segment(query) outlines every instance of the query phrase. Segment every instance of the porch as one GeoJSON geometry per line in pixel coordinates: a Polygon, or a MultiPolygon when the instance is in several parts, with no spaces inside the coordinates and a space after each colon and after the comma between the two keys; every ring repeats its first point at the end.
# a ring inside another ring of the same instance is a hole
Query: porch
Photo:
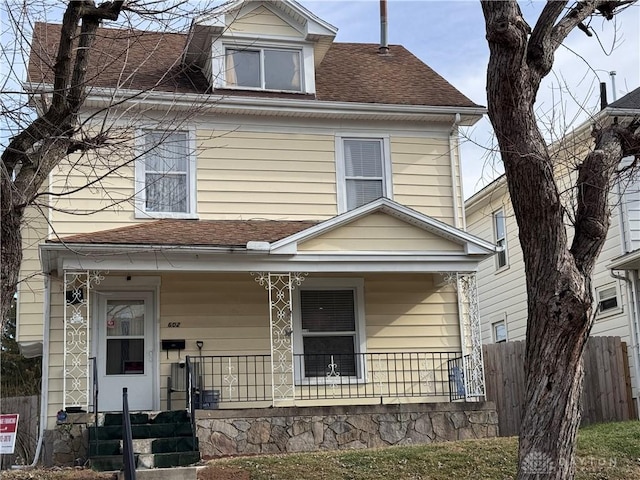
{"type": "Polygon", "coordinates": [[[466,401],[481,401],[484,392],[476,300],[473,274],[362,274],[358,278],[342,275],[203,273],[120,276],[89,271],[65,273],[63,324],[65,334],[62,346],[64,409],[111,411],[118,409],[110,404],[110,392],[128,386],[134,410],[200,410],[299,406],[353,405],[466,401]],[[76,341],[88,337],[89,343],[76,341]]]}

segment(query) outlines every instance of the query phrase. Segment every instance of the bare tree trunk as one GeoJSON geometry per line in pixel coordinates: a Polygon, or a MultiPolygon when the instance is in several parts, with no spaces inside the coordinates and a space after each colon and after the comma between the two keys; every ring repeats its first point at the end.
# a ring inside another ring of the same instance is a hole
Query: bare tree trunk
{"type": "Polygon", "coordinates": [[[593,321],[591,277],[596,260],[606,239],[610,215],[608,197],[617,166],[624,153],[623,148],[632,144],[626,137],[633,134],[615,126],[594,131],[595,149],[579,165],[576,193],[575,235],[570,247],[565,227],[565,212],[554,176],[554,162],[536,122],[534,104],[541,80],[552,70],[554,52],[569,32],[606,2],[591,1],[579,2],[566,10],[568,1],[547,2],[533,30],[525,21],[515,0],[493,1],[482,1],[490,53],[487,75],[488,111],[499,143],[510,195],[518,225],[525,267],[528,301],[527,342],[525,359],[526,399],[520,434],[518,479],[572,479],[575,474],[575,441],[581,418],[580,403],[583,380],[582,356],[593,321]]]}
{"type": "Polygon", "coordinates": [[[0,276],[1,280],[0,301],[0,311],[3,327],[8,317],[12,301],[16,291],[20,266],[22,259],[22,243],[21,228],[22,212],[16,211],[11,203],[12,192],[10,182],[5,180],[7,173],[3,170],[0,174],[2,176],[0,194],[0,206],[1,210],[0,221],[0,276]]]}

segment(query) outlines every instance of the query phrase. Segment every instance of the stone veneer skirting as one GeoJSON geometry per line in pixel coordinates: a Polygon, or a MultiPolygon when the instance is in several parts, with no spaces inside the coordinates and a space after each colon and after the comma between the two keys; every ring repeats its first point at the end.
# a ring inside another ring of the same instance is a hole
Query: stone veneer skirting
{"type": "Polygon", "coordinates": [[[200,410],[196,412],[197,434],[203,458],[236,455],[382,447],[392,445],[422,444],[434,442],[493,437],[498,436],[498,421],[494,402],[461,402],[457,403],[426,403],[317,407],[282,407],[266,409],[200,410]]]}

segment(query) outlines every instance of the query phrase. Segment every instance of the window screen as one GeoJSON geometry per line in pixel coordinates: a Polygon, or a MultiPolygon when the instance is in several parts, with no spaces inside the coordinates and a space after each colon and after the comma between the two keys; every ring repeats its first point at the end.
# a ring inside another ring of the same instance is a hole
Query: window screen
{"type": "Polygon", "coordinates": [[[344,139],[344,148],[345,175],[347,198],[347,208],[352,209],[384,196],[384,175],[382,141],[377,139],[344,139]]]}

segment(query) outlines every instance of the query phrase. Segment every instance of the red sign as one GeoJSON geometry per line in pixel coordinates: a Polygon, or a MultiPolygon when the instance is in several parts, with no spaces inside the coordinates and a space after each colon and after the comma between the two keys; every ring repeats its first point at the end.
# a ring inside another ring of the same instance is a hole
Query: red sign
{"type": "Polygon", "coordinates": [[[12,454],[14,453],[19,415],[17,414],[2,414],[0,417],[0,454],[12,454]]]}

